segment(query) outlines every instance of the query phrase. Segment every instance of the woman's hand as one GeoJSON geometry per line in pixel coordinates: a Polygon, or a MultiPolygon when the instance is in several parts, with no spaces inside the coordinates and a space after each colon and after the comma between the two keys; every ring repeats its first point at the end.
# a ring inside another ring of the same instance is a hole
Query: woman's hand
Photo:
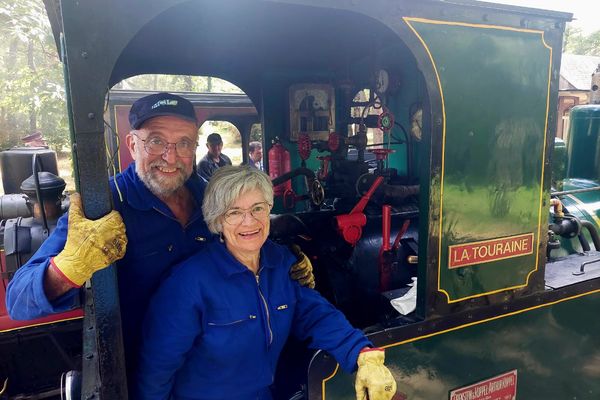
{"type": "Polygon", "coordinates": [[[385,354],[383,349],[375,348],[365,348],[360,353],[357,361],[358,367],[355,384],[356,396],[357,400],[391,400],[396,392],[397,386],[395,381],[390,371],[384,364],[385,354]]]}
{"type": "Polygon", "coordinates": [[[302,251],[299,246],[294,244],[290,246],[290,249],[297,258],[297,262],[293,265],[290,270],[290,274],[291,278],[297,281],[300,285],[314,289],[315,287],[315,279],[313,273],[313,268],[311,263],[309,259],[302,251]]]}

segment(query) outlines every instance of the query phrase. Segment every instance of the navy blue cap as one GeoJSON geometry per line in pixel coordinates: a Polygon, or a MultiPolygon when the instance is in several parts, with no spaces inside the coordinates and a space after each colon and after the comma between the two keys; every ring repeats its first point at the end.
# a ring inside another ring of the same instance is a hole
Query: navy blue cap
{"type": "Polygon", "coordinates": [[[152,118],[159,116],[176,116],[194,123],[198,124],[195,114],[194,108],[191,102],[183,97],[168,93],[163,92],[150,95],[141,98],[134,102],[129,113],[129,120],[130,124],[133,129],[139,129],[144,122],[152,118]]]}

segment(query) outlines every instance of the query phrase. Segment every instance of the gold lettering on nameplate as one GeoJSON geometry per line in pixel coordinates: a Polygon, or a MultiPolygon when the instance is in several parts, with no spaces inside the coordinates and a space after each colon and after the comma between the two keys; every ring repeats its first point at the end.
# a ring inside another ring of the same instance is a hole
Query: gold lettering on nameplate
{"type": "Polygon", "coordinates": [[[533,249],[534,233],[528,233],[509,237],[495,238],[482,241],[453,245],[448,247],[449,259],[448,268],[452,269],[510,258],[533,254],[533,249]]]}

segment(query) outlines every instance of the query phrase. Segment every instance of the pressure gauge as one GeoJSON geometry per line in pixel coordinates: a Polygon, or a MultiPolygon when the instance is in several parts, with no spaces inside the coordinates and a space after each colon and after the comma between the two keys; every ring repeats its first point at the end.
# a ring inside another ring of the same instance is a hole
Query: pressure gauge
{"type": "Polygon", "coordinates": [[[389,76],[388,72],[384,69],[380,69],[376,74],[376,80],[375,84],[376,92],[382,94],[386,92],[389,86],[389,76]]]}
{"type": "Polygon", "coordinates": [[[411,122],[410,132],[412,136],[415,140],[420,141],[422,137],[423,114],[421,106],[414,111],[410,117],[410,124],[411,122]]]}

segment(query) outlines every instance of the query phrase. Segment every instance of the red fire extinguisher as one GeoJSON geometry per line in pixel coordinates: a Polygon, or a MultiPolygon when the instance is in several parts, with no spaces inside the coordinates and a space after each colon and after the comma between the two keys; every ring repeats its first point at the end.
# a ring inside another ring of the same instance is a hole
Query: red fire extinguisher
{"type": "MultiPolygon", "coordinates": [[[[273,146],[269,149],[268,154],[269,175],[272,180],[290,171],[291,169],[290,152],[280,143],[277,137],[273,142],[273,146]]],[[[292,189],[291,180],[289,180],[274,187],[274,196],[282,196],[287,191],[292,189]]]]}

